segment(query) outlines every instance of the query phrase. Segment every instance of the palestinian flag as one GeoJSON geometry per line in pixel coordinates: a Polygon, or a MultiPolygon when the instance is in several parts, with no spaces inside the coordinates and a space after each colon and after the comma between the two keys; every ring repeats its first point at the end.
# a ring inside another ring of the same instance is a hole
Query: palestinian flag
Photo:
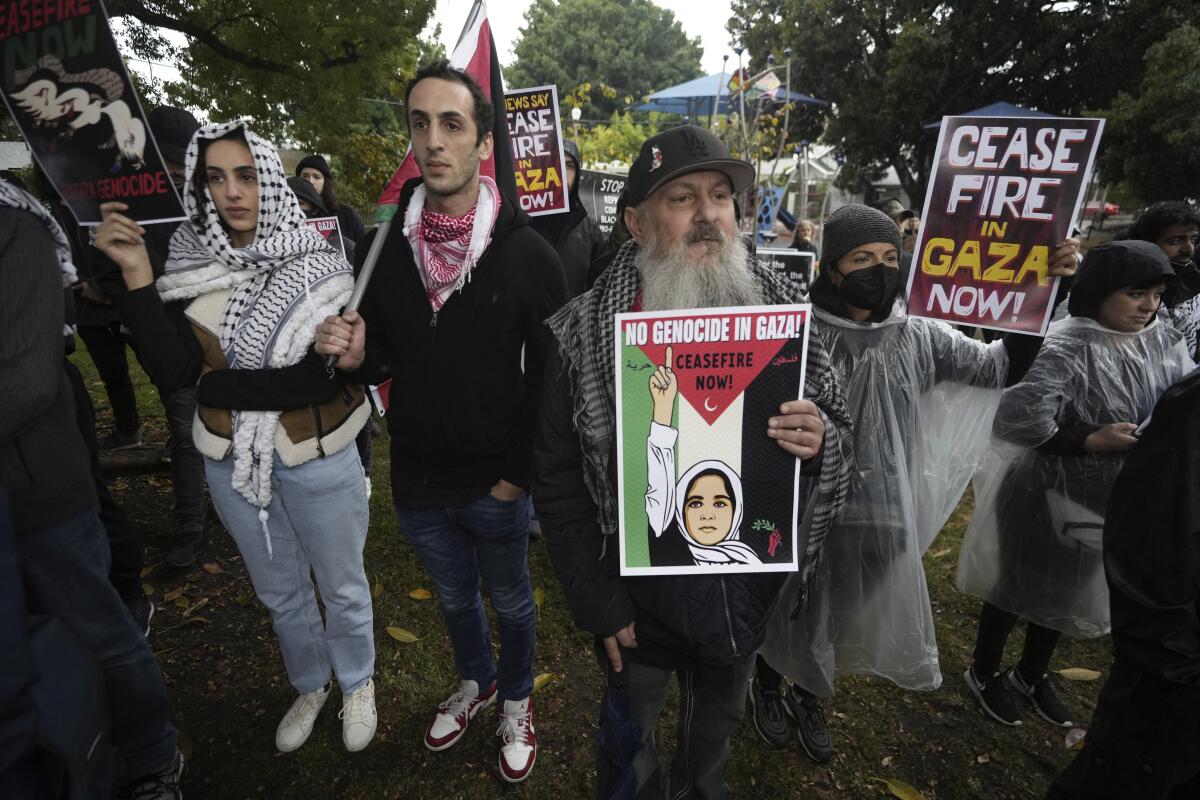
{"type": "Polygon", "coordinates": [[[809,306],[797,305],[618,314],[615,326],[618,432],[619,543],[622,575],[708,574],[713,571],[744,572],[796,571],[804,545],[797,542],[799,463],[767,435],[767,419],[777,414],[781,401],[800,398],[806,363],[809,306]]]}
{"type": "MultiPolygon", "coordinates": [[[[494,143],[492,156],[481,163],[481,173],[495,179],[502,193],[516,198],[516,191],[506,115],[504,109],[504,85],[484,1],[476,0],[467,18],[466,23],[449,60],[452,66],[472,76],[496,107],[492,132],[494,143]]],[[[419,170],[410,149],[376,205],[375,222],[380,223],[391,219],[397,214],[403,185],[409,180],[419,176],[419,170]]]]}

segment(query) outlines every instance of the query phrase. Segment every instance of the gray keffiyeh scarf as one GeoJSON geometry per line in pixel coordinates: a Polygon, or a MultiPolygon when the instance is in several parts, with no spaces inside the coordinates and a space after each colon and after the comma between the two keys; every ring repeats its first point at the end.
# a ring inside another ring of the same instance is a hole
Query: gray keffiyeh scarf
{"type": "MultiPolygon", "coordinates": [[[[172,239],[164,276],[156,284],[163,301],[185,300],[232,287],[220,326],[219,341],[230,368],[255,369],[288,367],[303,359],[314,340],[317,323],[346,304],[353,287],[352,268],[315,229],[308,227],[294,194],[289,187],[276,149],[239,121],[201,126],[189,144],[186,155],[187,186],[191,187],[201,139],[213,140],[240,129],[253,156],[259,191],[258,227],[252,245],[236,248],[220,219],[209,188],[204,187],[202,205],[193,189],[184,193],[184,205],[190,221],[180,225],[172,239]]],[[[233,487],[259,509],[269,554],[271,549],[266,510],[271,501],[271,476],[279,411],[234,411],[233,416],[233,487]]]]}
{"type": "MultiPolygon", "coordinates": [[[[606,536],[618,532],[617,494],[609,478],[609,458],[611,442],[616,430],[615,418],[613,322],[615,314],[630,311],[639,292],[640,276],[634,262],[638,244],[630,240],[621,249],[590,291],[578,297],[546,321],[556,339],[572,385],[575,426],[581,440],[585,482],[598,509],[601,530],[606,536]]],[[[844,504],[849,475],[849,463],[851,422],[831,362],[818,337],[810,336],[804,395],[822,410],[828,423],[821,475],[804,516],[807,535],[805,553],[801,562],[802,584],[806,586],[819,561],[826,534],[844,504]]],[[[784,283],[770,268],[751,258],[751,267],[763,287],[765,304],[774,305],[808,301],[784,283]]]]}

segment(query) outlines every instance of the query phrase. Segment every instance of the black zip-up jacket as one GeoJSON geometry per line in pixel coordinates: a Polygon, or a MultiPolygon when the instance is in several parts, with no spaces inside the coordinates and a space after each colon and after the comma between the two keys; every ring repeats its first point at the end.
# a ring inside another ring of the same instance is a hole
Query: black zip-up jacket
{"type": "Polygon", "coordinates": [[[590,288],[589,271],[592,263],[607,252],[606,239],[596,224],[588,215],[577,194],[572,193],[570,200],[570,210],[565,214],[539,216],[531,220],[531,227],[553,246],[563,266],[569,298],[574,298],[590,288]]]}
{"type": "MultiPolygon", "coordinates": [[[[420,179],[405,184],[396,221],[391,229],[359,311],[366,322],[366,358],[353,377],[365,383],[377,383],[389,372],[392,379],[387,417],[391,441],[391,478],[394,503],[407,508],[463,506],[483,496],[500,478],[527,489],[534,428],[537,420],[546,355],[545,320],[565,302],[566,292],[562,269],[555,251],[531,229],[515,198],[503,196],[491,241],[461,291],[453,293],[435,315],[403,229],[403,214],[420,179]]],[[[372,232],[356,245],[356,260],[361,266],[376,234],[372,232]]]]}

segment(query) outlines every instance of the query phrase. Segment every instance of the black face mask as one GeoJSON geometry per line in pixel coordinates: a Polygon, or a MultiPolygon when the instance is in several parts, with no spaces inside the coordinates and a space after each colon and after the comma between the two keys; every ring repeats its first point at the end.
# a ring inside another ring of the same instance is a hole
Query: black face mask
{"type": "Polygon", "coordinates": [[[880,263],[867,268],[859,269],[844,275],[838,289],[839,295],[847,305],[879,313],[891,307],[899,291],[900,275],[899,269],[880,263]]]}

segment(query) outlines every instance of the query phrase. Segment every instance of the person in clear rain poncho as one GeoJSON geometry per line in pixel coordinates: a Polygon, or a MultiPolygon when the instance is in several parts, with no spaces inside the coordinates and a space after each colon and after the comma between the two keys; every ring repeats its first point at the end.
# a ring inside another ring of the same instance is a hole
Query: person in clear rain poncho
{"type": "Polygon", "coordinates": [[[1006,678],[1043,719],[1057,725],[1072,726],[1072,714],[1060,703],[1046,674],[1060,634],[1097,638],[1110,630],[1109,601],[1103,569],[1101,539],[1109,493],[1128,451],[1134,447],[1139,424],[1147,421],[1161,393],[1193,367],[1183,336],[1156,315],[1164,292],[1175,276],[1167,257],[1157,246],[1140,240],[1100,244],[1087,255],[1068,301],[1069,318],[1053,324],[1025,379],[1005,391],[993,425],[993,442],[976,479],[976,507],[960,554],[958,588],[984,599],[972,668],[963,677],[987,715],[1007,725],[1019,724],[1020,716],[999,672],[1005,643],[1018,617],[1029,620],[1022,657],[1006,678]]]}
{"type": "MultiPolygon", "coordinates": [[[[905,688],[933,690],[941,684],[935,629],[921,558],[957,504],[986,445],[991,421],[1010,363],[1005,343],[987,344],[968,338],[944,323],[907,316],[900,289],[900,233],[885,214],[858,204],[836,210],[825,223],[821,273],[813,287],[814,331],[829,352],[843,387],[854,424],[854,466],[845,508],[829,533],[825,560],[809,588],[791,578],[771,623],[750,690],[758,731],[769,744],[783,744],[787,735],[786,714],[795,720],[803,747],[819,762],[832,755],[829,736],[815,698],[832,696],[835,674],[869,674],[884,677],[905,688]],[[780,698],[778,672],[795,682],[780,698]]],[[[1055,276],[1074,274],[1076,243],[1069,239],[1053,252],[1049,274],[1055,276]]]]}

